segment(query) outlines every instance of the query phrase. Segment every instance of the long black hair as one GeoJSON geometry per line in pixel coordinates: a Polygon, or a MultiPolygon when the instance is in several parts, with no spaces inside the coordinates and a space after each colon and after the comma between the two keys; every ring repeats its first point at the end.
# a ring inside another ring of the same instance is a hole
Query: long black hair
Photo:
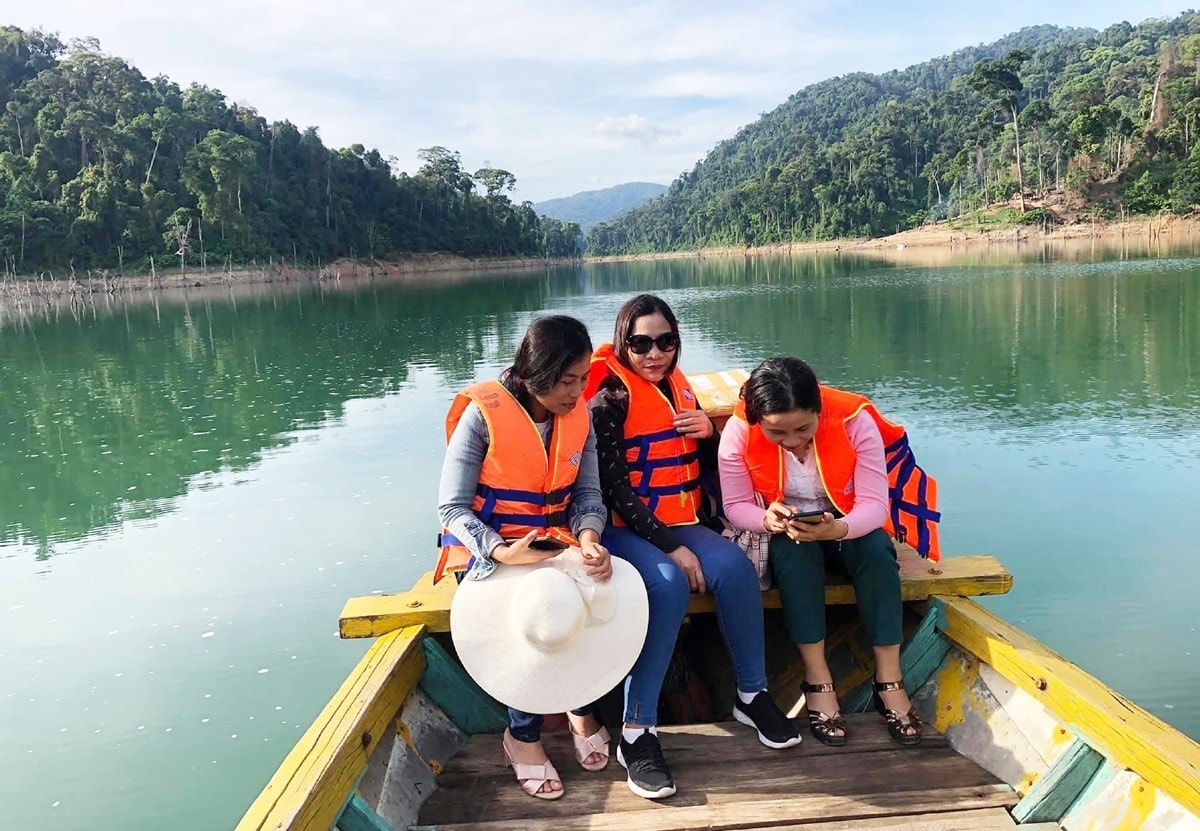
{"type": "Polygon", "coordinates": [[[564,315],[553,315],[538,318],[530,324],[515,355],[514,362],[505,377],[505,385],[526,409],[530,409],[533,396],[549,393],[559,383],[569,367],[582,357],[592,353],[592,343],[586,327],[580,320],[564,315]]]}
{"type": "MultiPolygon", "coordinates": [[[[628,367],[632,367],[626,342],[633,333],[637,320],[644,316],[660,313],[669,325],[672,332],[678,337],[679,332],[677,320],[669,306],[660,297],[649,294],[641,294],[627,301],[620,309],[616,318],[613,343],[615,355],[621,363],[628,367]]],[[[679,360],[682,347],[681,343],[676,348],[671,361],[666,371],[667,376],[673,372],[679,360]]]]}
{"type": "Polygon", "coordinates": [[[778,356],[766,360],[753,370],[749,378],[742,388],[740,394],[745,403],[746,417],[749,424],[758,424],[763,416],[779,414],[799,409],[820,413],[821,401],[818,379],[810,366],[800,359],[790,356],[778,356]]]}

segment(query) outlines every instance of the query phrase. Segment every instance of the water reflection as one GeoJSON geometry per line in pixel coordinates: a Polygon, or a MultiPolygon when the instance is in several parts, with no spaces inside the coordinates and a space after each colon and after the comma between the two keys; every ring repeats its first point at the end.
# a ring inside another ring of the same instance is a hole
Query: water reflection
{"type": "Polygon", "coordinates": [[[0,330],[4,369],[0,376],[0,483],[0,543],[19,542],[46,559],[57,544],[164,511],[202,473],[250,468],[264,451],[293,440],[290,432],[339,418],[348,399],[379,396],[403,386],[412,366],[431,366],[453,386],[472,380],[478,362],[497,351],[509,354],[522,333],[517,313],[542,307],[548,287],[543,274],[492,278],[463,287],[448,285],[367,287],[358,291],[259,291],[253,296],[194,296],[150,302],[112,302],[87,307],[81,315],[57,312],[0,330]]]}
{"type": "Polygon", "coordinates": [[[934,269],[858,256],[823,254],[803,258],[738,258],[659,260],[420,284],[366,285],[353,290],[254,288],[247,294],[197,293],[180,298],[94,304],[69,315],[61,309],[0,329],[6,371],[0,376],[0,419],[7,428],[0,452],[0,543],[17,541],[48,558],[57,543],[161,512],[201,473],[247,469],[296,430],[339,418],[348,399],[378,396],[402,387],[412,367],[432,367],[449,389],[469,383],[481,362],[506,361],[519,339],[527,314],[554,304],[583,316],[599,340],[607,335],[616,303],[636,290],[666,293],[699,346],[723,365],[751,366],[765,356],[786,351],[809,359],[825,380],[873,395],[892,408],[953,413],[955,418],[1002,430],[1054,421],[1070,424],[1097,418],[1169,434],[1190,421],[1200,401],[1200,282],[1192,259],[991,265],[934,269]]]}
{"type": "Polygon", "coordinates": [[[637,263],[597,274],[597,283],[646,290],[669,287],[682,319],[714,341],[733,363],[749,367],[766,355],[788,352],[807,358],[827,381],[889,399],[901,399],[1006,425],[1028,424],[1084,417],[1187,420],[1200,403],[1200,277],[1196,261],[1176,258],[1149,262],[990,266],[925,270],[902,265],[825,257],[808,260],[777,260],[637,263]]]}

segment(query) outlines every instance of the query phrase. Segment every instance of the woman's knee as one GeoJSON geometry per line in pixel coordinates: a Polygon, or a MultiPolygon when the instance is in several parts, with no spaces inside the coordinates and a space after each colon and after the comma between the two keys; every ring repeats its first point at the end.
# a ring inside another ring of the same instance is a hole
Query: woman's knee
{"type": "Polygon", "coordinates": [[[649,604],[653,614],[656,609],[682,619],[690,602],[690,589],[686,575],[672,560],[658,565],[654,570],[651,579],[645,580],[649,604]]]}
{"type": "Polygon", "coordinates": [[[819,571],[823,574],[825,570],[825,554],[818,543],[798,543],[781,534],[772,539],[769,551],[769,562],[776,573],[799,571],[807,573],[819,571]]]}
{"type": "Polygon", "coordinates": [[[844,551],[843,558],[849,552],[855,562],[846,564],[859,573],[872,575],[884,578],[898,577],[899,569],[896,551],[893,542],[882,529],[877,529],[866,536],[856,541],[852,552],[844,551]]]}
{"type": "Polygon", "coordinates": [[[724,545],[711,548],[700,557],[702,569],[707,583],[715,587],[747,587],[758,591],[758,577],[755,567],[745,553],[732,542],[722,539],[724,545]]]}

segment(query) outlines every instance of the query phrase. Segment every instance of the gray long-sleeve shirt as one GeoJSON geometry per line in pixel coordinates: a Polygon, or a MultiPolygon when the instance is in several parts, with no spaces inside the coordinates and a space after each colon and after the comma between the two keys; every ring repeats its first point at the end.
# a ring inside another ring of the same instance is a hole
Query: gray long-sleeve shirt
{"type": "MultiPolygon", "coordinates": [[[[465,410],[448,442],[439,484],[438,515],[443,527],[463,543],[475,559],[467,577],[471,579],[483,579],[496,568],[490,552],[505,541],[496,531],[484,523],[472,509],[483,461],[488,451],[490,439],[486,422],[476,405],[472,402],[465,410]]],[[[594,435],[589,426],[589,434],[585,445],[567,513],[568,526],[576,537],[584,530],[603,531],[608,514],[601,497],[594,435]]]]}

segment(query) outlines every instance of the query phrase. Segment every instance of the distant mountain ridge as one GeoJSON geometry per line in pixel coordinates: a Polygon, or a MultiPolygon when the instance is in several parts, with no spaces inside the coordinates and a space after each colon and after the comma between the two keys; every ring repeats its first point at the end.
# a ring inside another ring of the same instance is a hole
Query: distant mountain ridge
{"type": "Polygon", "coordinates": [[[666,185],[644,182],[631,182],[599,190],[580,192],[568,197],[556,198],[533,204],[537,215],[578,223],[585,234],[595,224],[612,219],[644,202],[662,195],[667,189],[666,185]]]}

